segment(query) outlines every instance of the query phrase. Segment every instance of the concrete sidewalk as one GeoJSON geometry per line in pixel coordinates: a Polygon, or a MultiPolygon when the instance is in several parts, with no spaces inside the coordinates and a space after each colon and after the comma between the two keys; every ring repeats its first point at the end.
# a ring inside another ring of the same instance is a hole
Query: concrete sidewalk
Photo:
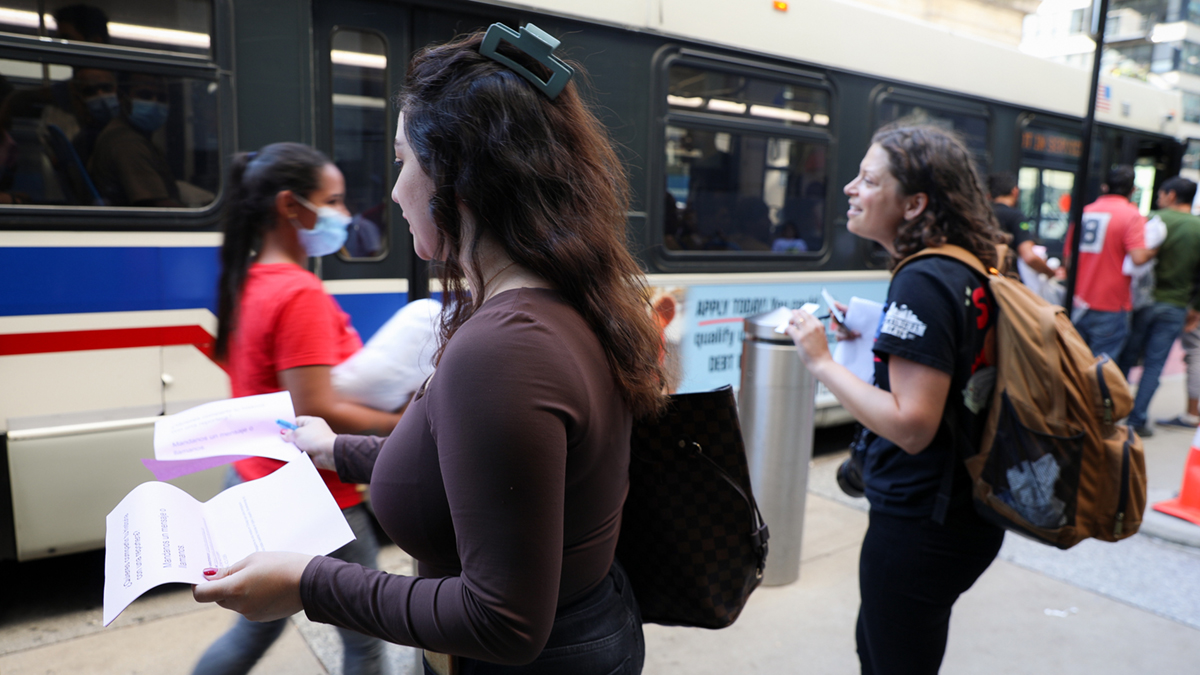
{"type": "MultiPolygon", "coordinates": [[[[949,645],[942,673],[976,674],[1052,672],[1061,675],[1195,672],[1200,656],[1200,625],[1165,618],[1152,610],[1052,576],[1009,559],[1014,537],[1009,534],[1002,555],[957,603],[951,625],[949,645]]],[[[858,602],[857,568],[860,543],[868,521],[865,512],[810,492],[806,517],[800,580],[792,585],[757,590],[738,622],[720,631],[647,626],[647,675],[677,674],[788,673],[852,674],[860,672],[853,638],[858,602]]],[[[1190,569],[1176,569],[1174,579],[1200,576],[1200,553],[1178,550],[1190,564],[1190,569]]],[[[815,474],[841,460],[841,456],[823,457],[817,464],[815,474]]],[[[1137,587],[1149,579],[1135,577],[1119,581],[1137,587]]],[[[1052,555],[1070,555],[1029,541],[1052,555]]],[[[1144,568],[1147,577],[1157,572],[1144,568]]]]}
{"type": "MultiPolygon", "coordinates": [[[[1009,533],[998,559],[955,606],[943,672],[957,675],[1050,672],[1060,675],[1124,675],[1130,673],[1196,673],[1200,663],[1200,550],[1141,534],[1115,544],[1088,540],[1064,552],[1009,533]]],[[[719,631],[647,625],[646,674],[786,673],[851,674],[860,672],[853,636],[858,605],[857,558],[867,523],[866,500],[846,497],[838,488],[833,474],[847,452],[819,457],[811,465],[799,581],[789,586],[759,588],[735,625],[719,631]]],[[[1145,442],[1150,504],[1177,495],[1193,431],[1161,428],[1145,442]]],[[[1150,409],[1150,420],[1174,416],[1184,410],[1183,376],[1177,371],[1164,378],[1150,409]]]]}
{"type": "MultiPolygon", "coordinates": [[[[1195,672],[1200,661],[1200,551],[1139,534],[1116,545],[1090,541],[1064,552],[1009,534],[999,558],[955,607],[944,674],[1052,672],[1061,675],[1195,672]]],[[[735,626],[719,631],[647,625],[646,675],[761,673],[853,674],[859,671],[854,642],[854,624],[858,606],[857,559],[867,520],[864,502],[840,494],[832,475],[843,453],[821,456],[812,464],[799,581],[788,586],[759,588],[735,626]]],[[[99,608],[0,626],[0,674],[11,675],[142,673],[187,674],[202,651],[231,623],[233,614],[212,606],[197,606],[186,589],[172,588],[137,600],[109,629],[101,629],[99,608]]],[[[340,674],[340,645],[331,628],[297,618],[253,673],[340,674]]],[[[1145,443],[1152,501],[1171,497],[1178,488],[1192,432],[1162,429],[1145,443]]],[[[1165,378],[1151,411],[1151,420],[1182,411],[1182,381],[1176,376],[1165,378]]],[[[413,649],[389,645],[389,671],[394,675],[416,672],[413,649]]],[[[411,561],[395,547],[386,548],[380,566],[397,573],[409,573],[411,561]]]]}

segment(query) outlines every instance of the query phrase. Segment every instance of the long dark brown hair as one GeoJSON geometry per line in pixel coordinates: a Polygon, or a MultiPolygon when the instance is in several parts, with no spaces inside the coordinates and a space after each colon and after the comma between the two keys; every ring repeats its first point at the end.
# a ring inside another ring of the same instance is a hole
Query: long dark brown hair
{"type": "Polygon", "coordinates": [[[276,226],[275,199],[279,192],[287,190],[306,198],[318,187],[322,168],[330,162],[323,153],[305,144],[285,142],[268,145],[257,152],[241,153],[234,156],[228,182],[230,193],[224,212],[224,236],[221,252],[221,273],[218,284],[218,329],[214,351],[217,359],[227,356],[230,336],[234,328],[242,290],[251,264],[262,248],[264,234],[276,226]]]}
{"type": "Polygon", "coordinates": [[[996,245],[1009,242],[1009,236],[1000,231],[991,202],[964,143],[953,133],[934,126],[893,124],[882,128],[875,133],[871,143],[880,145],[888,154],[890,171],[898,181],[904,197],[925,192],[929,203],[918,217],[900,224],[894,244],[895,256],[897,261],[926,248],[949,244],[957,245],[975,254],[986,267],[998,267],[996,245]]]}
{"type": "MultiPolygon", "coordinates": [[[[404,133],[420,165],[435,185],[429,208],[446,258],[439,274],[447,301],[443,304],[441,351],[459,327],[481,306],[483,293],[468,294],[464,281],[464,262],[480,270],[480,242],[487,232],[512,260],[546,280],[579,312],[599,338],[619,390],[636,417],[652,414],[662,407],[664,374],[658,359],[662,339],[650,312],[644,276],[627,249],[625,231],[628,196],[627,178],[602,125],[584,104],[573,81],[552,101],[514,71],[478,53],[484,32],[477,32],[444,44],[427,47],[413,58],[403,92],[397,98],[404,114],[404,133]],[[465,204],[477,223],[472,232],[465,231],[459,204],[465,204]]],[[[498,51],[545,79],[549,69],[504,41],[498,51]]]]}

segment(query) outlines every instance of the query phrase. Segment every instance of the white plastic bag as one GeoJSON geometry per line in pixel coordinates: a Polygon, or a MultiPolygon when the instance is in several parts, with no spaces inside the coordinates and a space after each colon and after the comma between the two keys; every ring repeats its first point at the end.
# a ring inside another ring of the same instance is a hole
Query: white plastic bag
{"type": "MultiPolygon", "coordinates": [[[[1123,261],[1122,273],[1130,277],[1131,281],[1131,289],[1132,309],[1137,310],[1154,304],[1155,277],[1154,270],[1157,261],[1152,259],[1140,265],[1134,264],[1130,256],[1126,255],[1123,261]]],[[[1166,236],[1166,225],[1157,214],[1145,223],[1144,230],[1145,248],[1154,249],[1160,247],[1166,236]]]]}
{"type": "Polygon", "coordinates": [[[362,348],[345,361],[332,368],[332,384],[338,394],[348,399],[379,410],[393,411],[408,403],[414,393],[433,371],[433,359],[436,351],[438,318],[441,308],[441,303],[430,299],[412,301],[402,308],[381,327],[362,348]]]}

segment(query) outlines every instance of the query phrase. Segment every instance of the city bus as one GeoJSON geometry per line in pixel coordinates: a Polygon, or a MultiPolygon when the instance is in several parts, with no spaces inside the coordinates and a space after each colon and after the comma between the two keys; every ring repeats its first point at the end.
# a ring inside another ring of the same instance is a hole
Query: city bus
{"type": "MultiPolygon", "coordinates": [[[[428,268],[412,254],[407,226],[390,198],[396,110],[391,102],[414,50],[499,21],[513,28],[531,22],[563,41],[558,53],[585,66],[582,91],[604,122],[627,168],[632,190],[626,238],[648,277],[663,324],[675,391],[695,391],[739,384],[742,318],[781,306],[798,307],[826,290],[836,298],[884,299],[889,263],[881,248],[847,234],[843,186],[853,178],[875,128],[899,119],[953,127],[966,140],[982,171],[1012,171],[1021,179],[1022,205],[1051,255],[1060,255],[1081,144],[1080,128],[1089,94],[1089,73],[892,14],[829,0],[788,3],[765,0],[523,0],[496,2],[452,0],[0,0],[0,559],[30,560],[103,547],[104,516],[132,487],[152,477],[140,461],[151,456],[153,423],[162,416],[230,395],[228,376],[212,356],[224,178],[231,154],[283,140],[309,143],[326,152],[345,174],[353,229],[345,249],[310,263],[366,340],[400,307],[431,292],[428,268]],[[106,147],[101,132],[124,114],[142,133],[126,146],[106,147]]],[[[1103,167],[1133,163],[1145,207],[1156,185],[1181,169],[1180,97],[1136,81],[1103,78],[1088,195],[1096,195],[1103,167]]],[[[201,500],[218,492],[222,475],[217,468],[174,481],[201,500]]],[[[827,391],[817,391],[817,424],[849,421],[827,391]]]]}

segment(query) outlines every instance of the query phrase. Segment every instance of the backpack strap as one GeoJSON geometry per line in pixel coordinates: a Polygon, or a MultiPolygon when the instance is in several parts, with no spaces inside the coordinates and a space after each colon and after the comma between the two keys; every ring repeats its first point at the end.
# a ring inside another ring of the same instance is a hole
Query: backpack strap
{"type": "MultiPolygon", "coordinates": [[[[957,410],[951,400],[947,400],[949,408],[947,425],[952,445],[947,453],[938,492],[936,496],[931,520],[939,525],[944,525],[951,501],[956,465],[960,458],[965,459],[969,454],[958,449],[962,442],[959,430],[957,410]]],[[[903,266],[917,258],[934,255],[951,258],[971,268],[988,285],[989,272],[977,256],[958,245],[947,244],[937,247],[926,248],[900,261],[894,269],[893,274],[897,273],[903,266]]],[[[997,250],[998,258],[1002,266],[1007,254],[1007,247],[1002,245],[997,250]]],[[[994,268],[990,272],[1000,274],[994,268]]]]}
{"type": "Polygon", "coordinates": [[[1057,333],[1057,314],[1064,310],[1060,307],[1047,303],[1038,308],[1038,317],[1039,327],[1042,335],[1041,340],[1043,359],[1051,374],[1049,380],[1052,391],[1053,407],[1046,413],[1049,419],[1059,423],[1065,421],[1067,413],[1064,375],[1061,360],[1061,356],[1058,352],[1057,333]]]}
{"type": "MultiPolygon", "coordinates": [[[[955,259],[971,268],[982,277],[986,279],[990,273],[1000,274],[1003,270],[987,269],[979,258],[974,254],[959,246],[951,244],[943,244],[942,246],[925,248],[901,260],[893,270],[893,275],[899,271],[905,265],[917,258],[934,255],[955,259]]],[[[997,245],[998,260],[1002,267],[1007,255],[1008,247],[1003,245],[997,245]]]]}

